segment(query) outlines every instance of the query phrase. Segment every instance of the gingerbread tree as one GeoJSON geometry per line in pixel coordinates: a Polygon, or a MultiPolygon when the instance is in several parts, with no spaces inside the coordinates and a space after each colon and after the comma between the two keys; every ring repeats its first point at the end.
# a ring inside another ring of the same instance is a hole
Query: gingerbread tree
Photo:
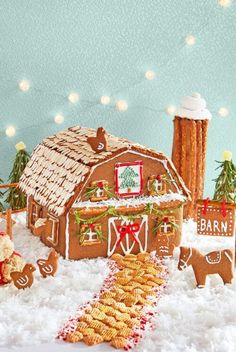
{"type": "Polygon", "coordinates": [[[221,170],[219,175],[214,181],[216,182],[214,195],[213,200],[220,201],[225,201],[231,203],[236,203],[236,167],[233,162],[232,159],[232,154],[230,151],[226,151],[223,153],[224,161],[220,162],[218,160],[219,165],[217,169],[221,170]]]}
{"type": "MultiPolygon", "coordinates": [[[[15,159],[13,166],[13,168],[9,176],[9,179],[10,183],[15,184],[13,183],[18,183],[21,176],[28,162],[30,157],[29,153],[25,150],[26,148],[25,144],[22,142],[20,142],[15,145],[17,151],[15,159]]],[[[6,201],[10,206],[13,209],[21,209],[26,207],[26,197],[24,193],[17,187],[14,187],[9,189],[6,201]]]]}
{"type": "Polygon", "coordinates": [[[135,172],[132,168],[133,167],[128,166],[121,174],[119,177],[122,179],[120,186],[121,189],[128,189],[139,186],[138,185],[134,178],[138,176],[138,173],[135,172]]]}

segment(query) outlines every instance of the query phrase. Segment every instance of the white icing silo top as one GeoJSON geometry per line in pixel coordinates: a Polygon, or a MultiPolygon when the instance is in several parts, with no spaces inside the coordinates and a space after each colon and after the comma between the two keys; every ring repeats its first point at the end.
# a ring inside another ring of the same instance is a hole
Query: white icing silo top
{"type": "Polygon", "coordinates": [[[212,116],[209,110],[206,109],[206,102],[201,96],[199,93],[192,93],[192,95],[183,97],[181,101],[181,105],[177,110],[175,115],[184,118],[192,119],[197,120],[202,120],[206,119],[210,120],[212,116]]]}

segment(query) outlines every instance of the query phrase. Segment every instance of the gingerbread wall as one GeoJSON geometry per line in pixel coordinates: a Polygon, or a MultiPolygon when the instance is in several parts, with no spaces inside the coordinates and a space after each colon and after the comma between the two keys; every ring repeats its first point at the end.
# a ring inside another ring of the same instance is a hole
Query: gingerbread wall
{"type": "MultiPolygon", "coordinates": [[[[114,192],[114,181],[115,167],[116,163],[143,161],[144,165],[143,166],[143,171],[144,191],[142,195],[148,195],[147,184],[149,176],[154,175],[160,175],[165,174],[166,170],[163,165],[159,160],[141,154],[137,154],[130,151],[128,151],[123,154],[117,156],[113,158],[94,167],[94,170],[91,175],[87,180],[84,186],[80,195],[81,200],[86,200],[85,196],[86,188],[90,185],[92,181],[104,180],[108,181],[110,187],[112,187],[112,192],[114,192]]],[[[177,192],[176,188],[174,184],[167,184],[167,193],[169,189],[170,190],[175,193],[177,192]]]]}
{"type": "MultiPolygon", "coordinates": [[[[69,259],[73,259],[94,258],[101,256],[102,257],[107,257],[108,249],[108,241],[103,241],[99,244],[84,245],[80,245],[78,236],[80,229],[80,225],[76,224],[74,212],[78,209],[71,209],[69,213],[69,235],[70,233],[69,242],[69,259]]],[[[148,230],[147,251],[150,252],[157,249],[157,240],[158,236],[156,230],[154,233],[153,229],[156,224],[156,219],[149,215],[147,223],[148,223],[148,230]]],[[[175,246],[179,246],[181,241],[182,226],[183,212],[183,206],[176,208],[172,209],[172,214],[175,218],[179,228],[175,230],[175,234],[172,240],[175,246]]],[[[108,235],[108,217],[105,217],[98,220],[102,227],[102,231],[106,238],[108,235]]],[[[139,247],[136,243],[131,253],[137,254],[140,250],[139,247]]],[[[116,253],[124,254],[120,245],[115,250],[116,253]]],[[[112,232],[112,238],[111,240],[114,245],[116,238],[112,232]]],[[[144,239],[144,229],[142,229],[141,238],[144,239]]]]}

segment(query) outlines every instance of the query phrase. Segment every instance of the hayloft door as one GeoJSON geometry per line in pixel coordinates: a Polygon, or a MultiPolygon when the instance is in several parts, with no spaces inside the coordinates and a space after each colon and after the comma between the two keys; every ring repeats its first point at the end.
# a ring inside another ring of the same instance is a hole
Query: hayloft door
{"type": "Polygon", "coordinates": [[[53,244],[53,246],[56,246],[58,244],[58,240],[59,224],[59,220],[56,218],[50,215],[47,222],[47,230],[46,230],[48,235],[47,240],[53,244]]]}
{"type": "Polygon", "coordinates": [[[128,217],[120,219],[119,217],[113,217],[109,218],[108,223],[108,256],[110,256],[120,247],[125,255],[132,253],[133,250],[138,247],[138,252],[144,252],[147,250],[148,232],[148,215],[142,215],[142,216],[129,220],[128,217]]]}

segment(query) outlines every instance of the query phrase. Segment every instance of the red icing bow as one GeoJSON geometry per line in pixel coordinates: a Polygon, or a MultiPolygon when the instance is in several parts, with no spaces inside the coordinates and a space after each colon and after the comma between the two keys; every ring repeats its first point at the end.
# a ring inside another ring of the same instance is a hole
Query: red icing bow
{"type": "Polygon", "coordinates": [[[161,175],[157,175],[156,178],[156,180],[160,181],[161,179],[161,175]]]}
{"type": "Polygon", "coordinates": [[[103,188],[104,186],[103,182],[98,182],[97,184],[98,188],[103,188]]]}
{"type": "Polygon", "coordinates": [[[120,237],[117,243],[116,248],[121,243],[124,238],[126,234],[131,235],[135,242],[138,244],[138,241],[135,236],[135,232],[139,231],[140,229],[140,224],[136,223],[133,224],[123,225],[118,226],[117,229],[120,235],[120,237]]]}

